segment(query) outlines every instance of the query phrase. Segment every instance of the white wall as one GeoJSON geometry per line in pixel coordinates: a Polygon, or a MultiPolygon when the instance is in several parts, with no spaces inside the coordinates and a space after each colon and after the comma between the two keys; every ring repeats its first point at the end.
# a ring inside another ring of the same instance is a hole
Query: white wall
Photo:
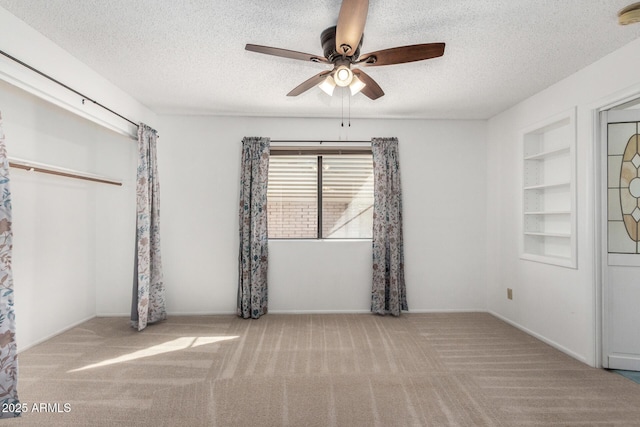
{"type": "Polygon", "coordinates": [[[594,110],[635,93],[640,95],[640,40],[637,40],[577,73],[489,120],[487,142],[487,201],[488,205],[487,292],[489,310],[588,364],[597,365],[598,344],[597,339],[597,293],[595,277],[594,216],[594,144],[596,140],[594,120],[594,110]],[[577,216],[578,268],[574,270],[519,259],[519,229],[521,160],[518,156],[519,131],[571,108],[577,108],[577,216]],[[513,288],[513,302],[506,299],[506,287],[513,288]]]}
{"type": "MultiPolygon", "coordinates": [[[[395,136],[399,137],[404,205],[406,274],[410,311],[485,310],[486,189],[485,180],[485,141],[486,123],[481,121],[369,120],[352,119],[352,128],[340,128],[340,119],[304,119],[161,116],[162,134],[159,145],[159,158],[162,216],[162,246],[168,309],[170,313],[229,313],[235,310],[237,289],[239,168],[242,136],[268,136],[274,139],[338,139],[347,135],[353,140],[368,140],[374,136],[395,136]]],[[[272,241],[270,245],[269,278],[271,290],[269,302],[271,311],[368,311],[370,302],[371,258],[371,242],[272,241]]],[[[129,307],[114,298],[110,304],[118,314],[127,312],[129,307]]]]}
{"type": "Polygon", "coordinates": [[[94,185],[96,234],[95,235],[95,249],[96,253],[95,274],[96,298],[95,314],[99,316],[120,312],[121,302],[131,305],[135,248],[136,202],[136,173],[138,153],[137,142],[104,130],[108,134],[92,147],[96,167],[106,175],[116,177],[123,182],[122,187],[107,185],[94,185]],[[113,301],[120,301],[116,306],[113,301]]]}

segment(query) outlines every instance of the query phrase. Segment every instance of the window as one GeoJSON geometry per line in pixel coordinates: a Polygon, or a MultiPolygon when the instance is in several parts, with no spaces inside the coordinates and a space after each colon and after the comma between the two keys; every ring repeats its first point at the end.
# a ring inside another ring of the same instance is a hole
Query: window
{"type": "Polygon", "coordinates": [[[356,154],[340,154],[328,151],[301,154],[282,151],[276,151],[272,149],[269,166],[268,189],[268,228],[269,238],[319,238],[325,239],[372,238],[373,203],[373,164],[371,152],[356,154]]]}

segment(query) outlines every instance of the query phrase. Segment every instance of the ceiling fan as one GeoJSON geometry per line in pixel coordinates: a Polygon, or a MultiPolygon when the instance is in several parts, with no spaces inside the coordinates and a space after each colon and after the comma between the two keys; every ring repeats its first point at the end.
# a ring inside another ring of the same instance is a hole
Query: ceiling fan
{"type": "Polygon", "coordinates": [[[360,55],[360,49],[362,45],[364,28],[368,11],[369,0],[343,0],[339,14],[337,25],[324,30],[321,35],[321,43],[325,57],[290,50],[252,44],[246,44],[245,49],[249,51],[293,59],[333,65],[332,69],[321,72],[307,80],[289,92],[287,96],[297,96],[318,85],[322,90],[331,95],[336,85],[343,87],[349,87],[352,95],[361,92],[372,100],[378,99],[385,94],[380,87],[370,76],[360,69],[351,66],[377,66],[398,64],[424,60],[442,56],[445,48],[445,43],[432,43],[411,45],[386,49],[360,55]]]}

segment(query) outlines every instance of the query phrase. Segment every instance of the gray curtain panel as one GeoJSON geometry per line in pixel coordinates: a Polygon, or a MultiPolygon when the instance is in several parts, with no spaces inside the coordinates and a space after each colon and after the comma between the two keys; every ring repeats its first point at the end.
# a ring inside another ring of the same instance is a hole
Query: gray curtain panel
{"type": "Polygon", "coordinates": [[[159,188],[156,147],[158,135],[155,130],[144,124],[140,123],[138,131],[138,148],[139,152],[137,172],[137,189],[136,250],[134,266],[134,276],[131,325],[141,331],[149,324],[166,319],[165,296],[160,247],[160,219],[159,188]]]}
{"type": "Polygon", "coordinates": [[[373,275],[371,312],[383,315],[388,314],[399,316],[402,310],[408,310],[404,272],[404,260],[402,214],[402,200],[397,138],[373,138],[372,143],[372,149],[374,168],[374,200],[373,223],[373,275]]]}
{"type": "Polygon", "coordinates": [[[239,217],[239,273],[237,311],[238,316],[245,318],[258,318],[267,313],[268,299],[267,274],[268,260],[267,207],[267,189],[270,143],[270,138],[245,137],[242,142],[242,156],[240,190],[239,217]]]}
{"type": "Polygon", "coordinates": [[[18,370],[17,348],[15,338],[15,319],[13,293],[12,261],[12,211],[9,172],[9,167],[2,124],[2,118],[0,113],[0,403],[2,407],[0,418],[11,418],[20,416],[21,411],[17,392],[18,370]]]}

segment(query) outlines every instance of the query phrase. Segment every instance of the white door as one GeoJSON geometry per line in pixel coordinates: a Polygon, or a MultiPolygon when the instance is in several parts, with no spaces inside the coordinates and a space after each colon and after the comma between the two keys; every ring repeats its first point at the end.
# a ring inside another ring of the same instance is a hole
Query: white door
{"type": "Polygon", "coordinates": [[[602,113],[602,181],[601,186],[604,205],[602,211],[602,249],[603,347],[603,356],[602,360],[604,368],[640,371],[640,114],[640,110],[611,110],[602,113]]]}

